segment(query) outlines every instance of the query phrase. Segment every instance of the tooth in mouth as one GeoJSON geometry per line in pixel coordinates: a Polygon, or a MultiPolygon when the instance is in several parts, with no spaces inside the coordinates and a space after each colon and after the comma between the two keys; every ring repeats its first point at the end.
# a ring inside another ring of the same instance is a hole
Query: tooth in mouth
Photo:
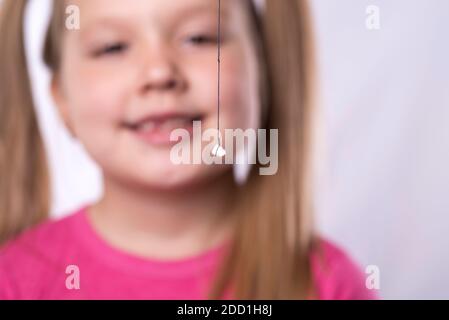
{"type": "Polygon", "coordinates": [[[155,125],[155,123],[151,121],[152,122],[147,122],[140,126],[136,128],[137,130],[142,131],[149,131],[154,129],[155,125]]]}
{"type": "Polygon", "coordinates": [[[167,119],[161,120],[149,120],[139,124],[128,125],[129,128],[137,131],[144,132],[153,130],[158,129],[164,131],[174,130],[180,128],[184,128],[192,125],[193,121],[201,121],[202,117],[200,116],[196,116],[194,117],[175,117],[167,119]]]}

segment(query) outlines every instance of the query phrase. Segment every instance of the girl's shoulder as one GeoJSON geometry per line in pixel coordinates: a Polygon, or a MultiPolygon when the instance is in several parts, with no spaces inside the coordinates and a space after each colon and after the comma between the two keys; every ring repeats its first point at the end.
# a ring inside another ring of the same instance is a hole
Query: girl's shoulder
{"type": "Polygon", "coordinates": [[[366,276],[361,267],[355,260],[338,245],[324,238],[318,238],[314,245],[311,257],[311,267],[317,295],[319,299],[328,300],[342,300],[355,299],[353,300],[377,299],[377,292],[366,287],[366,276]]]}
{"type": "Polygon", "coordinates": [[[70,246],[73,246],[75,237],[74,226],[83,210],[78,210],[66,217],[56,220],[47,220],[21,233],[21,234],[10,240],[0,248],[0,300],[11,298],[20,298],[25,291],[31,296],[39,296],[39,292],[30,292],[37,290],[39,282],[50,281],[55,277],[66,277],[66,266],[70,264],[69,257],[74,253],[70,246]],[[18,284],[28,283],[31,288],[23,288],[18,284]]]}

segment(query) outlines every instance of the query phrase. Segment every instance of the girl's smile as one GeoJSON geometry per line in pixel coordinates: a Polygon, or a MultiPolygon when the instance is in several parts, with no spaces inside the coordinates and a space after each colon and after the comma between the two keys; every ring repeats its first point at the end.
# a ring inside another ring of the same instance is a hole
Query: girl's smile
{"type": "Polygon", "coordinates": [[[128,121],[123,124],[124,130],[129,130],[139,138],[148,143],[160,146],[171,146],[177,142],[170,139],[171,132],[176,129],[182,129],[187,130],[191,135],[193,132],[193,121],[201,121],[207,116],[203,113],[185,112],[171,112],[148,115],[142,117],[135,121],[128,121]]]}
{"type": "MultiPolygon", "coordinates": [[[[80,31],[64,31],[60,76],[54,78],[53,91],[64,119],[74,136],[81,141],[92,158],[110,175],[151,187],[167,187],[184,186],[215,177],[227,171],[232,174],[230,166],[175,166],[170,161],[170,132],[180,127],[191,133],[194,120],[201,120],[203,129],[216,128],[217,110],[217,82],[218,2],[207,0],[177,1],[148,0],[133,0],[124,12],[122,0],[72,0],[73,4],[79,6],[82,20],[80,31]]],[[[227,128],[258,129],[258,98],[257,63],[247,17],[241,0],[229,0],[222,3],[222,19],[220,36],[221,62],[221,98],[220,122],[223,129],[227,128]]]]}

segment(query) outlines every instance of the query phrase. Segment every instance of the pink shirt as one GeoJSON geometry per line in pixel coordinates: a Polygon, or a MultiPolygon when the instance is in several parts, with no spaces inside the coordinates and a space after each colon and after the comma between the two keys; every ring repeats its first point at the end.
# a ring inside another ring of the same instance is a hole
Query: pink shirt
{"type": "MultiPolygon", "coordinates": [[[[57,221],[48,221],[26,232],[6,245],[0,252],[0,299],[192,299],[206,299],[205,294],[226,247],[217,247],[194,257],[173,261],[160,261],[141,258],[129,254],[112,247],[97,235],[87,218],[85,207],[71,215],[57,221]],[[79,290],[75,285],[74,279],[79,269],[79,290]],[[76,270],[68,266],[77,266],[76,270]],[[66,280],[70,279],[67,287],[66,280]]],[[[311,254],[311,266],[317,292],[320,299],[375,299],[375,293],[365,288],[364,276],[353,261],[339,248],[327,241],[322,240],[323,251],[322,256],[311,254]]]]}

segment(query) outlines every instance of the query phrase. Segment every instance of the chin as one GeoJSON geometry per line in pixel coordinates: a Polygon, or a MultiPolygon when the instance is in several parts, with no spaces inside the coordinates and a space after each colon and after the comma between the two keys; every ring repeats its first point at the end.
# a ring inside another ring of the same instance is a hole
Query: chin
{"type": "Polygon", "coordinates": [[[200,166],[185,166],[182,165],[178,166],[174,166],[159,168],[152,167],[150,171],[141,174],[136,177],[139,181],[139,184],[143,185],[151,190],[170,191],[188,189],[200,184],[206,180],[208,175],[204,173],[205,169],[200,166]]]}

